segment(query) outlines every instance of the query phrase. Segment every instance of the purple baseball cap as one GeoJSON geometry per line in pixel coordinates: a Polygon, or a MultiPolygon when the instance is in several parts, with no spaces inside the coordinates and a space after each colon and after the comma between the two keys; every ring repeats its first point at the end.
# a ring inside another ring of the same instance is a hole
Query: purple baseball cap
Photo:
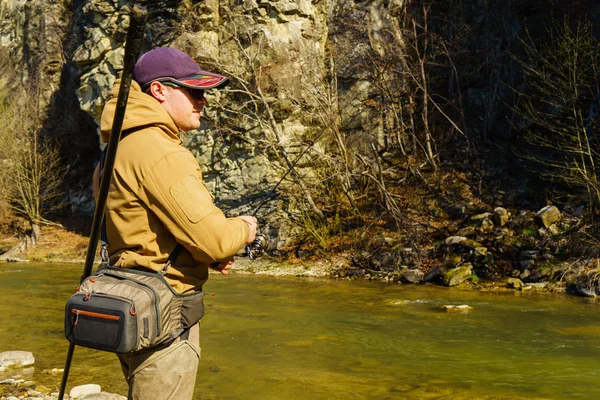
{"type": "Polygon", "coordinates": [[[133,71],[133,79],[141,86],[144,91],[152,81],[169,81],[184,87],[203,90],[224,87],[229,81],[229,79],[220,75],[202,70],[194,60],[187,54],[177,49],[165,47],[156,47],[142,55],[137,61],[133,71]]]}

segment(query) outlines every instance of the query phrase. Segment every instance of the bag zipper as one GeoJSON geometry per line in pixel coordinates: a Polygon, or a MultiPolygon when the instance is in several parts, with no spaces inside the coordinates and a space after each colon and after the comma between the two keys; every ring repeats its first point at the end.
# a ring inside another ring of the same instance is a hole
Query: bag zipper
{"type": "Polygon", "coordinates": [[[72,309],[71,312],[75,314],[75,319],[73,325],[73,326],[77,326],[78,320],[80,315],[82,315],[96,318],[103,319],[118,321],[120,320],[120,316],[116,315],[105,314],[96,312],[86,311],[87,310],[72,309]]]}

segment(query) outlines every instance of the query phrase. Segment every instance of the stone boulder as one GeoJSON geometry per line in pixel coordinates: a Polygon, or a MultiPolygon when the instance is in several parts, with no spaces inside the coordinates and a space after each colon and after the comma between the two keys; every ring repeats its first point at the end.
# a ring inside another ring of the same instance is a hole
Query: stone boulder
{"type": "Polygon", "coordinates": [[[600,295],[600,287],[597,285],[586,283],[580,283],[576,285],[575,286],[574,290],[575,288],[576,293],[582,296],[594,298],[600,295]]]}
{"type": "Polygon", "coordinates": [[[525,286],[523,282],[520,279],[516,278],[509,278],[507,281],[507,286],[508,288],[517,289],[521,289],[525,286]]]}
{"type": "Polygon", "coordinates": [[[561,214],[559,210],[556,206],[550,206],[552,205],[544,207],[535,214],[534,219],[537,225],[541,228],[549,228],[553,224],[559,221],[561,217],[561,214]]]}
{"type": "Polygon", "coordinates": [[[127,398],[123,396],[117,394],[105,392],[101,392],[99,393],[93,393],[80,398],[82,400],[127,400],[127,398]]]}
{"type": "Polygon", "coordinates": [[[447,238],[446,238],[445,242],[448,246],[452,245],[456,245],[462,243],[462,242],[467,240],[467,238],[463,236],[451,236],[447,238]]]}
{"type": "Polygon", "coordinates": [[[3,370],[9,367],[13,367],[18,366],[24,367],[35,363],[35,359],[32,353],[24,351],[10,351],[6,352],[0,353],[0,370],[3,370]]]}
{"type": "Polygon", "coordinates": [[[509,213],[505,208],[501,207],[494,208],[494,212],[492,216],[492,220],[496,226],[501,227],[505,226],[508,223],[509,219],[509,213]]]}
{"type": "Polygon", "coordinates": [[[474,308],[468,305],[444,305],[442,308],[443,310],[451,312],[456,311],[468,311],[474,308]]]}
{"type": "Polygon", "coordinates": [[[94,394],[98,394],[102,391],[100,385],[94,384],[84,384],[86,385],[81,385],[73,387],[69,393],[69,397],[72,399],[78,399],[87,398],[87,396],[94,394]]]}
{"type": "Polygon", "coordinates": [[[433,282],[442,279],[447,269],[445,266],[441,266],[439,265],[433,267],[427,272],[423,278],[422,282],[433,282]]]}
{"type": "Polygon", "coordinates": [[[407,269],[401,273],[401,280],[405,282],[412,283],[418,283],[422,281],[424,276],[423,272],[417,269],[407,269]]]}
{"type": "Polygon", "coordinates": [[[451,269],[446,272],[444,276],[443,281],[446,286],[456,286],[464,282],[471,276],[473,272],[473,268],[471,262],[463,265],[456,268],[451,269]]]}

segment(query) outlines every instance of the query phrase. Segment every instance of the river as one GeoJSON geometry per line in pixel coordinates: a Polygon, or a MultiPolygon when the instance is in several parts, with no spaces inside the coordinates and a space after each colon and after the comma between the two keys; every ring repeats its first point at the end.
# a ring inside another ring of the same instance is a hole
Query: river
{"type": "MultiPolygon", "coordinates": [[[[596,300],[564,295],[547,295],[516,291],[505,293],[477,292],[438,287],[351,281],[232,274],[228,276],[214,274],[205,287],[207,313],[202,322],[201,342],[202,354],[195,394],[196,400],[433,399],[600,399],[600,304],[596,300]],[[470,311],[447,312],[443,305],[471,305],[470,311]]],[[[62,375],[47,372],[54,368],[63,368],[68,345],[63,333],[63,306],[78,283],[83,267],[74,264],[0,263],[0,316],[0,351],[21,350],[32,352],[36,359],[35,368],[27,370],[25,378],[41,383],[53,391],[58,391],[62,375]]],[[[127,395],[117,358],[112,354],[76,347],[67,391],[75,385],[97,382],[104,391],[127,395]]],[[[8,370],[1,377],[16,373],[8,370]]]]}

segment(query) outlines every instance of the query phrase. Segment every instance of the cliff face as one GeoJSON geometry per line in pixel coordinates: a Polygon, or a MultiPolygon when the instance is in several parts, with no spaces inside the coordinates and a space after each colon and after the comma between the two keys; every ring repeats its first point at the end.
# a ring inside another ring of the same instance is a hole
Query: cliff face
{"type": "MultiPolygon", "coordinates": [[[[279,245],[286,243],[306,214],[323,215],[322,197],[330,194],[334,180],[350,203],[357,201],[349,189],[355,179],[350,170],[361,166],[383,171],[381,164],[397,158],[422,158],[436,169],[444,153],[435,147],[453,141],[468,147],[490,137],[506,137],[504,99],[510,97],[501,82],[518,82],[518,71],[510,66],[510,53],[529,20],[533,37],[545,35],[541,27],[551,20],[578,9],[589,16],[599,15],[600,6],[582,0],[566,11],[560,2],[539,0],[521,1],[511,6],[502,1],[461,2],[457,0],[429,3],[404,0],[148,0],[139,2],[150,10],[144,51],[155,46],[173,46],[186,51],[208,69],[221,72],[233,79],[229,90],[208,95],[210,105],[200,131],[186,136],[186,143],[201,163],[205,177],[221,206],[232,214],[253,212],[262,199],[269,198],[260,212],[279,245]],[[414,110],[423,121],[412,126],[423,132],[408,139],[397,133],[406,127],[406,118],[415,118],[414,110]],[[422,88],[427,83],[443,88],[447,104],[422,88]],[[275,201],[272,189],[292,165],[296,166],[277,191],[282,196],[275,201]],[[427,94],[410,97],[410,88],[427,94]],[[440,126],[450,126],[450,130],[435,134],[440,126]],[[453,115],[447,109],[457,109],[459,103],[462,111],[453,115]],[[349,153],[362,154],[351,163],[349,153]],[[425,74],[432,74],[436,79],[425,80],[425,74]]],[[[87,179],[97,156],[98,141],[96,127],[105,99],[122,68],[123,48],[131,2],[122,0],[59,1],[37,0],[1,0],[0,5],[0,55],[5,72],[1,86],[9,89],[24,85],[35,85],[47,110],[46,134],[57,137],[66,160],[72,165],[68,195],[74,211],[90,212],[91,194],[87,179]]]]}
{"type": "Polygon", "coordinates": [[[66,37],[72,23],[72,16],[70,5],[66,2],[3,0],[0,4],[0,18],[2,24],[0,28],[0,43],[3,61],[11,63],[10,71],[5,76],[4,86],[14,87],[25,82],[33,82],[43,88],[44,100],[48,102],[53,93],[59,89],[60,83],[60,73],[67,60],[63,51],[66,37]]]}

